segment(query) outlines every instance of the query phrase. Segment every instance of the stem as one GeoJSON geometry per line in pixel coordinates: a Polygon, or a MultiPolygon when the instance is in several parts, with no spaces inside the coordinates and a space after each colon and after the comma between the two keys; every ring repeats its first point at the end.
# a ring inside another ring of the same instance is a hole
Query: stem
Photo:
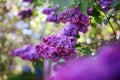
{"type": "Polygon", "coordinates": [[[98,1],[95,0],[95,1],[97,5],[104,14],[108,21],[108,23],[109,23],[112,30],[115,36],[115,40],[117,36],[116,37],[116,33],[108,17],[107,16],[107,15],[102,9],[98,1]]]}

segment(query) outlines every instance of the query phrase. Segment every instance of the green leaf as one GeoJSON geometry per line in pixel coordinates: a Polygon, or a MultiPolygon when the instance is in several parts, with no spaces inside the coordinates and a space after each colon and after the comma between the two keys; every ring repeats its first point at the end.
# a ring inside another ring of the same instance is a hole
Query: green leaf
{"type": "Polygon", "coordinates": [[[70,1],[66,0],[49,0],[50,5],[53,6],[58,4],[60,7],[60,8],[65,9],[63,8],[67,8],[73,5],[74,4],[74,0],[68,0],[70,1]]]}
{"type": "Polygon", "coordinates": [[[80,53],[80,54],[85,55],[91,55],[92,54],[92,50],[87,46],[85,45],[83,46],[78,49],[80,53]]]}
{"type": "Polygon", "coordinates": [[[98,24],[102,24],[102,18],[98,17],[93,18],[95,19],[95,20],[98,24]]]}
{"type": "Polygon", "coordinates": [[[92,54],[92,50],[88,47],[87,46],[83,46],[82,48],[82,52],[83,50],[84,54],[88,54],[86,55],[91,54],[92,54]]]}
{"type": "Polygon", "coordinates": [[[80,38],[80,34],[79,33],[76,37],[78,40],[80,38]]]}
{"type": "Polygon", "coordinates": [[[87,12],[87,8],[90,7],[92,8],[94,3],[94,1],[92,0],[78,0],[80,1],[78,7],[79,5],[79,7],[81,11],[82,12],[86,14],[87,12]]]}
{"type": "Polygon", "coordinates": [[[41,6],[46,2],[48,1],[46,0],[33,0],[35,4],[35,6],[41,6]]]}
{"type": "Polygon", "coordinates": [[[97,17],[100,16],[100,13],[97,7],[95,6],[93,9],[92,15],[93,17],[97,17]]]}
{"type": "Polygon", "coordinates": [[[106,26],[108,24],[108,20],[106,19],[104,19],[103,22],[106,26]]]}

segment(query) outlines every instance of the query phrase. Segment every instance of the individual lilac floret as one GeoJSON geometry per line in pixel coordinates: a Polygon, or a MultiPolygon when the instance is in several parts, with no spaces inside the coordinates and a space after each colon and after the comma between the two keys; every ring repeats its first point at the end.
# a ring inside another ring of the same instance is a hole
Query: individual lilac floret
{"type": "Polygon", "coordinates": [[[71,36],[76,37],[78,34],[79,30],[79,26],[78,26],[74,24],[69,23],[69,24],[66,25],[59,33],[60,35],[71,36]]]}
{"type": "Polygon", "coordinates": [[[31,3],[33,0],[23,0],[23,2],[27,2],[31,3]]]}
{"type": "Polygon", "coordinates": [[[61,22],[59,21],[56,14],[55,13],[51,13],[51,14],[47,16],[46,21],[49,22],[53,22],[57,24],[61,22]]]}
{"type": "Polygon", "coordinates": [[[58,10],[59,6],[57,5],[52,8],[46,8],[42,10],[42,14],[43,13],[47,15],[49,15],[53,12],[56,12],[58,10]]]}
{"type": "Polygon", "coordinates": [[[33,10],[31,9],[26,9],[21,11],[18,13],[18,17],[19,15],[21,19],[23,19],[27,17],[31,17],[33,14],[33,10]]]}
{"type": "Polygon", "coordinates": [[[110,79],[108,80],[120,80],[120,41],[115,41],[117,42],[108,42],[101,47],[98,52],[98,57],[99,61],[103,63],[103,65],[105,65],[109,68],[107,68],[109,71],[109,75],[110,79]]]}
{"type": "Polygon", "coordinates": [[[16,56],[21,58],[25,60],[35,61],[39,59],[40,57],[40,56],[36,51],[35,47],[33,47],[30,45],[26,45],[20,48],[15,49],[12,53],[11,55],[15,57],[16,56]]]}
{"type": "Polygon", "coordinates": [[[106,67],[105,67],[99,63],[98,63],[96,59],[93,59],[89,57],[90,58],[81,58],[83,59],[79,58],[78,60],[73,60],[68,62],[60,68],[59,69],[56,74],[55,78],[52,80],[108,80],[107,78],[108,72],[106,71],[106,67]]]}

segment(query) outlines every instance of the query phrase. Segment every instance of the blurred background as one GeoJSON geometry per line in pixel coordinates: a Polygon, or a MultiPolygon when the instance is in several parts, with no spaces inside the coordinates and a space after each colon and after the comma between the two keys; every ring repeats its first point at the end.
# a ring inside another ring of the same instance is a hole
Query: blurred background
{"type": "MultiPolygon", "coordinates": [[[[59,32],[59,31],[63,26],[63,24],[62,23],[58,24],[53,23],[49,23],[45,21],[46,16],[45,15],[41,13],[42,9],[48,6],[47,3],[41,4],[40,2],[32,3],[33,4],[24,2],[21,1],[23,0],[0,0],[0,80],[43,80],[43,64],[42,60],[39,60],[39,62],[32,62],[23,60],[19,58],[14,58],[10,56],[11,51],[22,46],[26,44],[30,44],[33,45],[38,43],[42,43],[42,37],[59,32]],[[26,8],[32,8],[33,10],[33,14],[31,17],[23,19],[22,20],[18,14],[20,11],[25,9],[26,8]]],[[[114,35],[111,28],[110,27],[107,20],[105,20],[103,15],[101,14],[102,19],[104,19],[104,22],[99,18],[95,20],[91,17],[91,21],[92,27],[89,27],[89,31],[85,34],[81,33],[79,33],[80,37],[78,40],[78,43],[84,43],[80,45],[86,45],[83,47],[79,48],[80,54],[87,53],[85,54],[90,54],[95,53],[95,52],[99,45],[100,46],[102,41],[106,41],[112,39],[114,35]],[[97,24],[96,22],[97,20],[97,24]],[[88,47],[89,45],[89,49],[88,47]]],[[[120,11],[115,12],[111,10],[110,12],[112,15],[110,16],[116,16],[115,18],[111,19],[112,25],[114,26],[118,39],[120,36],[120,11]],[[114,19],[115,21],[112,20],[114,19]]]]}
{"type": "Polygon", "coordinates": [[[11,51],[22,46],[26,44],[30,44],[33,45],[37,43],[40,43],[43,36],[49,35],[49,34],[58,32],[59,28],[60,28],[59,25],[58,25],[51,23],[46,23],[45,19],[45,15],[42,14],[41,11],[43,7],[35,7],[34,10],[33,16],[29,17],[31,18],[21,19],[18,15],[18,13],[26,8],[33,8],[34,6],[34,4],[26,3],[25,1],[23,4],[22,0],[0,0],[0,80],[32,80],[36,79],[37,80],[38,76],[42,76],[42,62],[36,65],[37,62],[35,62],[25,61],[19,58],[14,58],[10,56],[11,51]],[[41,70],[40,68],[39,66],[41,66],[41,70]]]}

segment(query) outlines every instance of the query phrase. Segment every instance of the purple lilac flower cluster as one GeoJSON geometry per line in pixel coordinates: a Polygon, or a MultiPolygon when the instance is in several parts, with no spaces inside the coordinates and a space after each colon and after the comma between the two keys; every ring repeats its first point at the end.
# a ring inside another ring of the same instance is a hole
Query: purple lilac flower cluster
{"type": "MultiPolygon", "coordinates": [[[[50,54],[51,59],[54,61],[59,60],[61,58],[66,59],[68,57],[76,54],[76,49],[74,48],[76,44],[76,38],[72,37],[63,36],[59,35],[53,35],[55,34],[48,36],[43,38],[44,45],[48,45],[47,46],[49,49],[47,53],[50,54]]],[[[42,54],[42,52],[40,51],[42,48],[40,44],[40,48],[38,45],[39,48],[37,49],[40,54],[42,54]]],[[[44,56],[49,56],[45,54],[44,54],[44,56]]],[[[46,58],[48,57],[43,57],[46,58]]]]}
{"type": "MultiPolygon", "coordinates": [[[[68,9],[65,10],[59,13],[58,14],[58,18],[61,22],[66,23],[70,22],[68,23],[78,27],[80,29],[78,30],[82,32],[85,33],[87,32],[87,29],[89,25],[89,17],[86,15],[80,12],[79,8],[76,6],[76,7],[68,9]]],[[[77,30],[79,29],[75,29],[77,30]]],[[[69,26],[69,28],[70,28],[70,27],[69,26]]],[[[76,32],[77,32],[78,31],[76,31],[76,32]]]]}
{"type": "Polygon", "coordinates": [[[12,56],[16,57],[20,57],[25,60],[35,61],[41,57],[37,52],[34,45],[33,47],[30,45],[26,45],[20,48],[15,49],[11,54],[12,56]]]}
{"type": "Polygon", "coordinates": [[[49,35],[51,36],[44,37],[43,40],[44,44],[40,44],[36,45],[33,47],[29,45],[25,46],[21,48],[15,49],[12,53],[11,55],[13,56],[17,56],[20,57],[25,60],[29,60],[32,61],[40,59],[38,58],[50,59],[54,61],[58,61],[60,58],[67,59],[75,55],[76,55],[76,49],[74,48],[77,42],[76,43],[76,39],[75,37],[71,37],[58,35],[49,35]]]}
{"type": "Polygon", "coordinates": [[[94,57],[84,57],[74,60],[70,61],[65,64],[60,68],[59,69],[57,72],[56,76],[55,76],[54,80],[120,80],[120,50],[119,52],[120,46],[120,41],[115,41],[117,42],[109,42],[104,45],[99,49],[98,54],[94,57]]]}
{"type": "Polygon", "coordinates": [[[33,10],[30,8],[26,9],[25,9],[19,12],[18,15],[19,15],[21,19],[23,19],[27,17],[31,17],[33,14],[33,10]]]}
{"type": "MultiPolygon", "coordinates": [[[[75,34],[78,34],[79,30],[80,31],[84,33],[86,33],[88,29],[89,23],[89,17],[86,15],[80,12],[79,8],[76,6],[77,7],[67,9],[63,11],[58,13],[59,14],[55,14],[55,11],[59,8],[57,7],[54,11],[54,8],[48,8],[43,10],[43,13],[49,16],[47,18],[46,20],[49,22],[53,22],[58,23],[62,22],[64,23],[68,23],[70,24],[66,26],[64,31],[63,29],[61,32],[66,33],[70,33],[71,35],[76,36],[75,34]],[[72,32],[73,29],[75,31],[73,32],[73,34],[69,32],[72,32]],[[74,32],[78,32],[76,33],[74,33],[74,32]],[[69,31],[70,30],[72,31],[69,31]],[[64,32],[65,31],[67,32],[64,32]]],[[[70,34],[66,34],[68,35],[70,34]]]]}

